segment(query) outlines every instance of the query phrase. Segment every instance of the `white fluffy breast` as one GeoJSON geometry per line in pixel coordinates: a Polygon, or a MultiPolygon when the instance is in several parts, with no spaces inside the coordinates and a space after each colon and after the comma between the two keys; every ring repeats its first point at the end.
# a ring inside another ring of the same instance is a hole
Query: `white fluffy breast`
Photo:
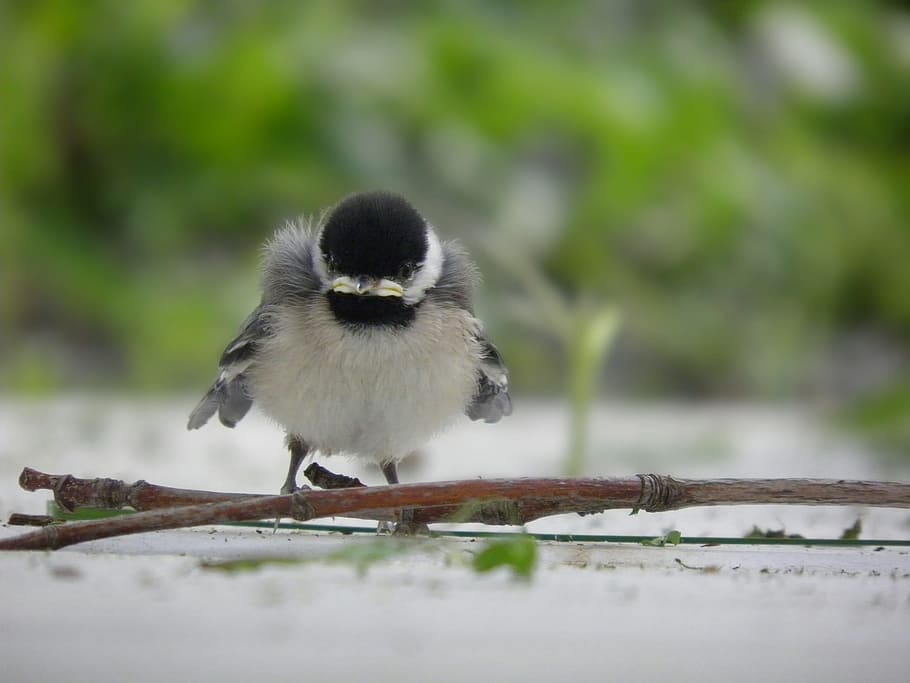
{"type": "Polygon", "coordinates": [[[258,407],[288,430],[325,454],[345,452],[384,462],[402,459],[462,414],[475,390],[480,351],[474,336],[477,322],[469,312],[428,302],[421,305],[412,324],[404,329],[380,328],[352,331],[336,323],[323,296],[306,303],[278,309],[273,320],[274,335],[263,342],[256,359],[246,372],[250,392],[258,407]]]}

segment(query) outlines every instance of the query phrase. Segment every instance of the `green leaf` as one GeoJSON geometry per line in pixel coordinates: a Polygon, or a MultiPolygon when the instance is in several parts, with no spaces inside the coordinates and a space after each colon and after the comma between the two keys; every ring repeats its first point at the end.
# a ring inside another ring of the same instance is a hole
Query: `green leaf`
{"type": "Polygon", "coordinates": [[[473,566],[478,573],[490,571],[500,567],[508,567],[516,577],[529,578],[536,567],[537,561],[537,542],[532,536],[520,536],[512,539],[491,542],[479,553],[474,557],[473,566]]]}
{"type": "Polygon", "coordinates": [[[682,536],[680,531],[676,530],[671,530],[665,535],[641,541],[641,545],[658,547],[662,547],[666,545],[671,545],[675,546],[682,542],[682,536]]]}
{"type": "Polygon", "coordinates": [[[841,540],[859,540],[862,530],[862,522],[860,518],[857,518],[851,527],[844,529],[840,537],[841,540]]]}
{"type": "Polygon", "coordinates": [[[675,546],[679,544],[682,540],[681,532],[677,530],[671,530],[666,536],[667,543],[675,546]]]}

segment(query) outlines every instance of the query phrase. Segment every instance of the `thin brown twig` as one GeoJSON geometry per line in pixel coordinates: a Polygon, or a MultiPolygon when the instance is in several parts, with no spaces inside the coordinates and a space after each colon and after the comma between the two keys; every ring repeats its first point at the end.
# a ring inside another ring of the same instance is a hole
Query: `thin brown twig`
{"type": "Polygon", "coordinates": [[[68,474],[62,475],[49,474],[26,467],[20,474],[18,482],[21,488],[27,491],[48,490],[53,491],[55,503],[68,513],[78,508],[120,509],[128,506],[139,511],[155,509],[169,508],[206,503],[243,500],[261,497],[256,494],[228,493],[176,488],[151,484],[142,479],[132,483],[110,478],[96,478],[90,479],[78,478],[68,474]]]}
{"type": "MultiPolygon", "coordinates": [[[[80,508],[120,509],[128,507],[141,512],[220,502],[243,502],[265,497],[257,494],[217,492],[174,488],[152,484],[144,480],[131,483],[107,478],[83,479],[68,475],[48,474],[26,467],[19,477],[20,486],[27,491],[48,490],[53,492],[55,502],[67,512],[80,508]]],[[[489,524],[520,524],[533,519],[563,512],[597,512],[604,508],[598,504],[579,507],[580,502],[565,495],[567,490],[561,489],[555,494],[522,503],[526,509],[526,513],[519,513],[511,506],[498,501],[482,504],[468,495],[456,503],[446,504],[431,501],[421,506],[414,506],[416,522],[425,524],[446,521],[473,522],[489,524]]],[[[314,483],[343,490],[366,488],[358,479],[336,474],[318,465],[312,465],[305,470],[308,477],[314,483]]],[[[402,506],[391,504],[378,508],[335,512],[330,516],[346,516],[381,521],[394,520],[394,512],[402,506]]],[[[637,495],[641,488],[640,480],[633,478],[625,482],[637,495]]],[[[382,490],[390,487],[373,487],[382,490]]],[[[539,480],[544,482],[561,480],[539,480]]],[[[458,485],[457,481],[447,485],[458,485]]]]}
{"type": "Polygon", "coordinates": [[[35,515],[19,513],[12,513],[6,523],[11,526],[28,526],[41,527],[56,523],[63,523],[65,520],[46,515],[35,515]]]}
{"type": "Polygon", "coordinates": [[[51,489],[62,506],[88,505],[107,508],[109,503],[159,507],[163,500],[179,500],[182,507],[154,510],[116,518],[49,526],[21,536],[0,540],[0,550],[54,549],[90,540],[148,531],[280,517],[306,520],[344,514],[363,517],[372,512],[414,509],[417,522],[466,521],[499,524],[521,524],[548,515],[572,512],[583,514],[619,508],[659,511],[695,506],[753,504],[852,505],[910,508],[910,483],[804,479],[735,479],[689,480],[650,474],[618,479],[543,479],[475,480],[299,492],[283,496],[257,496],[169,489],[142,482],[127,484],[113,480],[85,480],[66,475],[49,475],[29,469],[23,471],[20,482],[27,490],[51,489]],[[199,494],[221,502],[186,505],[189,500],[199,501],[199,494]]]}
{"type": "MultiPolygon", "coordinates": [[[[19,474],[19,486],[26,491],[49,490],[53,492],[55,503],[67,513],[80,508],[117,509],[131,508],[137,511],[145,511],[209,503],[248,500],[269,494],[235,493],[176,488],[150,483],[144,480],[128,483],[118,479],[104,478],[83,479],[69,475],[52,475],[27,467],[19,474]]],[[[313,462],[304,473],[313,484],[327,489],[365,486],[359,479],[334,473],[313,462]]],[[[378,521],[390,521],[395,517],[391,511],[367,511],[371,514],[357,516],[361,519],[374,519],[378,521]]]]}
{"type": "Polygon", "coordinates": [[[281,517],[290,517],[301,521],[334,516],[341,513],[356,514],[372,510],[387,510],[437,508],[456,510],[466,503],[482,508],[499,523],[523,523],[547,514],[580,510],[592,512],[610,507],[634,507],[639,502],[642,486],[640,480],[611,480],[520,479],[516,480],[479,480],[355,488],[325,491],[306,490],[283,496],[265,496],[144,512],[112,518],[48,526],[21,536],[0,540],[0,550],[21,550],[56,549],[86,541],[158,530],[281,517]],[[567,495],[569,485],[573,490],[567,495]]]}

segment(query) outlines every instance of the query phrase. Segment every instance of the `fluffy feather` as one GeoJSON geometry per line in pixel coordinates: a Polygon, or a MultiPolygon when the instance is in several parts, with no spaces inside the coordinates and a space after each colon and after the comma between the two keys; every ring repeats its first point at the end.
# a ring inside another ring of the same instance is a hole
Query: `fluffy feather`
{"type": "Polygon", "coordinates": [[[267,242],[264,254],[261,304],[246,320],[238,336],[224,349],[215,382],[190,415],[188,428],[198,429],[217,412],[222,423],[232,427],[246,414],[253,402],[302,442],[327,454],[345,452],[388,464],[403,458],[464,412],[472,419],[494,422],[511,413],[507,373],[501,357],[472,313],[471,301],[478,274],[466,253],[454,242],[441,243],[424,220],[399,197],[376,193],[347,198],[324,221],[288,223],[267,242]],[[362,322],[341,321],[349,302],[331,304],[330,271],[338,267],[339,253],[348,264],[370,266],[375,272],[342,272],[346,275],[387,275],[396,261],[419,266],[407,282],[404,299],[371,301],[362,322]],[[408,316],[392,316],[385,325],[383,305],[408,306],[408,316]],[[418,252],[414,220],[420,220],[422,245],[418,252]],[[330,245],[336,251],[328,259],[320,245],[330,245]]]}

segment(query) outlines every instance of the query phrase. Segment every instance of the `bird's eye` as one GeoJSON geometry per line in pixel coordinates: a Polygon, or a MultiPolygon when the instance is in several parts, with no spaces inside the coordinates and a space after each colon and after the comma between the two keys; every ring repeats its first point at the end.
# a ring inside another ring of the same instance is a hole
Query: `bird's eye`
{"type": "Polygon", "coordinates": [[[337,268],[337,264],[336,259],[332,256],[326,256],[325,261],[327,269],[331,272],[335,272],[337,268]]]}
{"type": "Polygon", "coordinates": [[[407,280],[411,278],[414,274],[416,270],[416,265],[412,262],[406,262],[401,268],[398,274],[401,280],[407,280]]]}

